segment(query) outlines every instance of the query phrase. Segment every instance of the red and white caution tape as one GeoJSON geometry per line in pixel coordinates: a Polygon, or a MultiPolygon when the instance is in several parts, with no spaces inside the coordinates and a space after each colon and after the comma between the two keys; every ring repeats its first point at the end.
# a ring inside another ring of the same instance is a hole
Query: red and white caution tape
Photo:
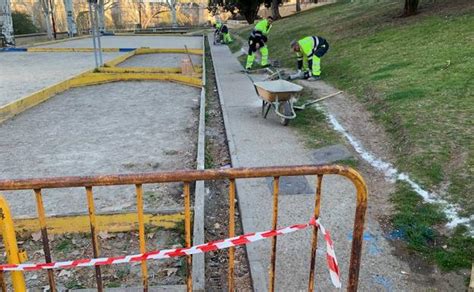
{"type": "Polygon", "coordinates": [[[308,224],[299,224],[275,230],[253,233],[221,240],[211,242],[187,248],[168,249],[164,250],[147,252],[148,253],[116,257],[85,259],[59,262],[30,264],[4,264],[0,265],[0,271],[32,271],[46,269],[65,269],[77,267],[86,267],[138,262],[155,259],[163,259],[203,253],[220,249],[224,249],[235,246],[244,245],[272,237],[286,234],[301,230],[311,226],[317,226],[323,235],[326,242],[326,254],[328,267],[333,285],[338,288],[341,288],[340,273],[332,241],[329,233],[320,223],[319,219],[312,218],[308,224]]]}

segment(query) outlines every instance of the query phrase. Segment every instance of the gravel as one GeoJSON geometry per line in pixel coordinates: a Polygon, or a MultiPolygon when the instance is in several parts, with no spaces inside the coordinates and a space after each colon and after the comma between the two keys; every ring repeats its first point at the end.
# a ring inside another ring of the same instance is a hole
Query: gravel
{"type": "MultiPolygon", "coordinates": [[[[137,55],[132,57],[128,59],[124,62],[118,65],[118,67],[180,67],[181,59],[188,58],[187,54],[167,54],[151,54],[137,55]]],[[[192,61],[194,65],[202,65],[202,57],[197,55],[190,55],[192,61]]]]}
{"type": "MultiPolygon", "coordinates": [[[[95,64],[93,53],[36,53],[14,52],[0,53],[0,106],[21,98],[66,79],[70,78],[84,71],[94,68],[95,64]]],[[[108,61],[119,56],[121,53],[103,53],[104,61],[108,61]]]]}
{"type": "MultiPolygon", "coordinates": [[[[198,36],[182,36],[171,35],[167,36],[103,36],[101,39],[102,48],[136,48],[140,47],[161,48],[184,48],[185,44],[189,48],[202,48],[202,37],[198,36]]],[[[39,46],[39,47],[56,48],[92,48],[93,44],[91,38],[85,38],[83,39],[78,39],[65,42],[39,46]]]]}
{"type": "MultiPolygon", "coordinates": [[[[44,103],[11,119],[0,125],[0,179],[118,173],[128,173],[189,168],[194,168],[198,101],[200,89],[163,82],[118,82],[74,89],[60,94],[44,103]]],[[[84,189],[44,190],[44,201],[47,215],[86,211],[84,189]]],[[[127,187],[95,187],[96,204],[99,211],[114,211],[132,208],[135,204],[134,189],[131,185],[127,187]]],[[[180,185],[167,184],[162,186],[144,186],[146,208],[169,208],[180,207],[182,189],[180,185]]],[[[14,216],[31,216],[37,213],[32,191],[5,192],[14,216]]]]}

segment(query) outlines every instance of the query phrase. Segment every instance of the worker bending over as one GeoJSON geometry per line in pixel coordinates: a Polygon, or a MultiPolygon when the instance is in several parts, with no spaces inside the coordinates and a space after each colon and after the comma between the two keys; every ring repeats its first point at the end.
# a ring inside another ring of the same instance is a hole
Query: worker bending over
{"type": "Polygon", "coordinates": [[[298,72],[296,75],[292,75],[291,78],[294,79],[302,78],[310,80],[319,80],[321,72],[320,62],[320,58],[325,55],[329,48],[329,45],[325,39],[321,37],[315,36],[309,36],[301,39],[297,41],[295,40],[291,42],[291,47],[292,51],[296,52],[297,56],[297,64],[298,72]]]}
{"type": "Polygon", "coordinates": [[[223,37],[223,42],[226,44],[228,44],[232,42],[233,41],[230,35],[230,33],[227,26],[219,21],[214,24],[215,30],[216,28],[215,34],[220,33],[222,33],[223,37]]]}
{"type": "Polygon", "coordinates": [[[258,22],[253,30],[250,35],[248,42],[249,47],[247,60],[246,65],[246,71],[251,69],[255,59],[255,54],[259,49],[262,56],[261,63],[262,66],[268,66],[268,49],[266,43],[268,40],[268,35],[272,26],[273,19],[270,15],[269,17],[258,22]]]}

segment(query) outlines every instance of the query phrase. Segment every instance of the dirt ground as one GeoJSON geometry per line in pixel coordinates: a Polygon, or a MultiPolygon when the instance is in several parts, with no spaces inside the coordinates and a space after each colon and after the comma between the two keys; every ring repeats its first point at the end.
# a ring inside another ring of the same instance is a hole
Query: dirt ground
{"type": "MultiPolygon", "coordinates": [[[[206,165],[210,168],[216,168],[231,167],[231,160],[227,144],[227,140],[224,123],[215,80],[214,71],[210,64],[206,66],[207,85],[208,87],[206,98],[206,165]]],[[[205,222],[205,241],[208,242],[221,239],[228,237],[229,205],[228,195],[229,193],[229,185],[227,181],[208,181],[206,185],[205,222]]],[[[211,291],[222,291],[228,289],[228,280],[227,276],[228,262],[228,252],[225,250],[212,252],[205,254],[206,270],[206,290],[211,291]]],[[[235,248],[235,286],[237,291],[252,291],[252,282],[250,276],[250,270],[245,246],[235,248]]],[[[237,202],[235,202],[236,208],[236,214],[235,218],[236,226],[236,235],[241,235],[243,232],[240,215],[237,202]]],[[[211,58],[210,52],[206,57],[211,58]]]]}
{"type": "MultiPolygon", "coordinates": [[[[64,80],[72,77],[87,70],[94,68],[95,64],[93,53],[37,53],[15,52],[10,52],[6,53],[0,53],[0,106],[1,106],[64,80]]],[[[123,53],[103,53],[104,61],[110,61],[123,53]]]]}
{"type": "MultiPolygon", "coordinates": [[[[184,54],[167,54],[151,54],[137,55],[132,57],[128,59],[124,62],[118,65],[118,67],[180,67],[181,61],[183,59],[188,59],[188,55],[184,54]]],[[[195,66],[197,65],[201,66],[202,62],[202,57],[197,55],[190,55],[192,61],[195,66]]]]}
{"type": "MultiPolygon", "coordinates": [[[[103,48],[136,48],[140,47],[161,48],[184,48],[185,44],[189,48],[202,48],[202,36],[187,36],[165,35],[154,35],[152,36],[105,36],[101,37],[101,43],[103,48]]],[[[39,47],[58,48],[92,48],[93,44],[91,38],[86,38],[53,44],[39,46],[39,47]]]]}
{"type": "MultiPolygon", "coordinates": [[[[59,236],[50,236],[50,247],[53,261],[88,258],[93,256],[90,236],[83,234],[67,234],[59,236]]],[[[151,260],[147,262],[150,286],[163,285],[173,285],[184,284],[186,273],[185,257],[160,260],[151,260]]],[[[98,237],[102,257],[139,254],[139,238],[137,232],[119,233],[112,234],[101,232],[98,237]]],[[[131,264],[121,264],[101,267],[103,286],[107,288],[118,287],[141,287],[141,264],[136,262],[131,264]]],[[[70,289],[91,288],[96,287],[95,268],[91,267],[78,268],[53,271],[58,291],[66,291],[70,289]]],[[[182,247],[184,243],[182,233],[178,230],[172,230],[148,229],[146,234],[148,251],[176,247],[182,247]]],[[[35,263],[44,262],[44,255],[42,242],[38,234],[34,234],[19,241],[19,247],[25,249],[30,261],[35,263]]],[[[49,285],[46,271],[34,271],[25,273],[26,284],[30,291],[41,291],[49,285]]]]}
{"type": "MultiPolygon", "coordinates": [[[[111,173],[129,173],[190,168],[194,168],[197,120],[199,89],[163,82],[118,82],[101,85],[79,88],[62,93],[40,105],[0,124],[0,179],[78,175],[89,175],[111,173]]],[[[85,191],[81,189],[59,189],[57,190],[44,190],[44,202],[47,215],[86,212],[85,191]]],[[[135,207],[134,186],[126,187],[101,187],[95,188],[96,205],[99,212],[125,210],[135,207]]],[[[183,205],[176,203],[181,200],[182,188],[176,184],[168,184],[160,186],[144,185],[145,207],[151,209],[179,207],[183,205]]],[[[32,190],[19,192],[4,192],[15,217],[36,215],[36,209],[32,190]]]]}

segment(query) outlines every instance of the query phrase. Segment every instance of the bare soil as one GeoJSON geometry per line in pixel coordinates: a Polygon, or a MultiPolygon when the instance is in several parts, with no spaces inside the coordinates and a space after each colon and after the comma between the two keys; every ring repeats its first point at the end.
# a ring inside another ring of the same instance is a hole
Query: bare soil
{"type": "MultiPolygon", "coordinates": [[[[66,234],[57,236],[49,235],[50,248],[53,261],[63,261],[67,260],[89,258],[93,257],[92,244],[90,234],[66,234]]],[[[183,284],[186,276],[185,258],[180,257],[171,259],[148,261],[149,286],[183,284]]],[[[139,240],[137,232],[119,233],[113,233],[99,232],[100,257],[119,256],[139,253],[139,240]]],[[[116,287],[136,287],[141,286],[141,263],[133,263],[101,267],[103,286],[107,288],[116,287]]],[[[96,287],[95,268],[91,267],[57,270],[53,272],[58,291],[64,291],[68,289],[89,288],[96,287]]],[[[184,243],[180,230],[173,230],[151,229],[146,234],[148,251],[174,247],[182,247],[184,243]]],[[[19,240],[19,247],[27,252],[29,262],[36,263],[44,262],[44,255],[43,246],[39,232],[19,240]]],[[[25,273],[25,278],[28,289],[32,291],[41,291],[49,286],[47,271],[33,271],[25,273]]],[[[5,249],[2,247],[2,254],[5,249]]]]}
{"type": "MultiPolygon", "coordinates": [[[[207,66],[207,84],[208,88],[206,98],[207,98],[206,113],[206,138],[207,152],[206,159],[212,156],[212,168],[231,167],[231,161],[227,143],[224,124],[212,64],[207,66]]],[[[205,206],[205,242],[228,238],[229,202],[228,198],[229,184],[227,181],[211,181],[206,183],[206,188],[207,194],[205,206]]],[[[227,290],[228,251],[226,250],[207,253],[205,258],[206,268],[206,291],[220,291],[227,290]]],[[[248,261],[245,246],[235,248],[235,289],[238,291],[252,291],[252,286],[248,261]]],[[[236,224],[235,232],[237,236],[243,233],[237,201],[236,206],[235,220],[236,224]]],[[[206,57],[210,60],[211,56],[209,53],[206,57]]]]}

